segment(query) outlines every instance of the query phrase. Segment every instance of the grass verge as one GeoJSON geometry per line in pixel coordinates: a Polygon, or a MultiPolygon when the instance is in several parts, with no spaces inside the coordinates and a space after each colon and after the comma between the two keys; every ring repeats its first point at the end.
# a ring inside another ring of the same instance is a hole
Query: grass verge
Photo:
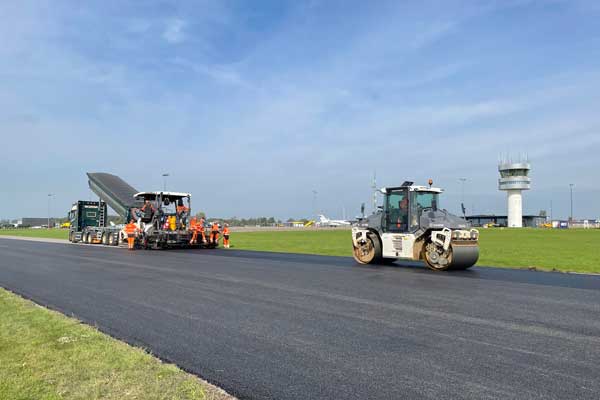
{"type": "Polygon", "coordinates": [[[59,239],[68,239],[68,229],[38,229],[25,228],[21,229],[0,229],[0,236],[4,235],[7,236],[34,237],[44,238],[59,239]]]}
{"type": "MultiPolygon", "coordinates": [[[[544,270],[556,270],[568,272],[600,273],[600,230],[591,230],[575,229],[569,230],[547,229],[480,229],[480,257],[477,265],[517,268],[534,268],[544,270]]],[[[334,255],[339,256],[351,256],[351,243],[350,232],[346,230],[274,232],[256,232],[232,233],[231,239],[232,247],[237,249],[334,255]]]]}
{"type": "MultiPolygon", "coordinates": [[[[600,273],[600,230],[596,229],[534,229],[530,228],[514,229],[491,228],[493,229],[480,229],[480,257],[477,265],[516,268],[531,268],[569,272],[600,273]]],[[[349,230],[324,230],[308,229],[297,231],[232,232],[231,240],[232,248],[259,251],[286,252],[339,256],[351,256],[351,242],[349,230]]],[[[67,239],[68,230],[18,229],[16,230],[0,230],[0,234],[58,238],[67,239]]]]}
{"type": "Polygon", "coordinates": [[[42,307],[0,288],[0,399],[22,400],[33,399],[53,400],[62,399],[149,399],[227,399],[231,398],[219,389],[202,381],[170,364],[165,364],[145,352],[114,339],[78,321],[42,307]]]}

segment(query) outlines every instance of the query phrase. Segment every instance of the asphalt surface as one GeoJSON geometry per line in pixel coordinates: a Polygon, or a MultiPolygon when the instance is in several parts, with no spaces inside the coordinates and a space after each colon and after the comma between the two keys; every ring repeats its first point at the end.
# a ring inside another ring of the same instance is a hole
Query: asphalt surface
{"type": "Polygon", "coordinates": [[[360,267],[348,258],[214,250],[128,252],[124,249],[0,239],[0,286],[89,323],[114,336],[143,347],[243,399],[600,399],[600,276],[593,276],[484,268],[452,273],[437,273],[415,266],[360,267]]]}

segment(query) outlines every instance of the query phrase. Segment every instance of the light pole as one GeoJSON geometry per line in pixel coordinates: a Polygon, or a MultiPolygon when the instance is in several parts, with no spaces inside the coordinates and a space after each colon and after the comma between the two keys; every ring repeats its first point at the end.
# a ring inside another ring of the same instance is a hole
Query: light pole
{"type": "Polygon", "coordinates": [[[169,173],[164,173],[162,174],[163,180],[163,191],[166,191],[167,183],[167,177],[169,177],[169,173]]]}
{"type": "Polygon", "coordinates": [[[48,199],[48,212],[47,225],[47,229],[50,229],[50,217],[51,209],[50,205],[53,194],[50,193],[47,195],[48,199]]]}
{"type": "Polygon", "coordinates": [[[464,200],[464,187],[466,179],[466,178],[462,177],[464,178],[459,178],[459,180],[461,183],[461,208],[463,212],[463,215],[465,215],[464,200]]]}
{"type": "Polygon", "coordinates": [[[574,184],[572,183],[569,184],[570,188],[570,220],[572,223],[573,219],[573,188],[574,184]]]}

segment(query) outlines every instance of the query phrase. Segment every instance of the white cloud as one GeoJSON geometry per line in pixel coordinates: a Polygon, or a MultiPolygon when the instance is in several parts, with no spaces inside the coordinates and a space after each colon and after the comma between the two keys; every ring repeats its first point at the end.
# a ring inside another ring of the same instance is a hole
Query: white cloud
{"type": "Polygon", "coordinates": [[[185,39],[185,34],[184,30],[187,24],[183,19],[178,18],[174,18],[167,21],[165,29],[163,32],[163,38],[168,42],[173,44],[182,43],[185,39]]]}
{"type": "Polygon", "coordinates": [[[176,57],[170,60],[171,63],[180,67],[189,69],[196,73],[201,74],[208,77],[214,81],[223,84],[235,86],[241,86],[247,88],[251,88],[251,86],[248,82],[244,81],[238,71],[232,65],[211,65],[195,63],[181,57],[176,57]]]}

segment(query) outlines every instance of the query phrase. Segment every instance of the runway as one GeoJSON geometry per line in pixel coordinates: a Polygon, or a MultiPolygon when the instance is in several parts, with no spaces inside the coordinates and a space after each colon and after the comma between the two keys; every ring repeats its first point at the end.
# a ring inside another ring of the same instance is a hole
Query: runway
{"type": "Polygon", "coordinates": [[[593,276],[478,267],[462,272],[435,273],[415,264],[379,267],[359,266],[350,258],[218,250],[164,251],[127,251],[119,248],[0,239],[0,285],[48,307],[76,317],[116,337],[145,348],[164,360],[170,361],[243,399],[599,399],[600,389],[600,276],[593,276]]]}

